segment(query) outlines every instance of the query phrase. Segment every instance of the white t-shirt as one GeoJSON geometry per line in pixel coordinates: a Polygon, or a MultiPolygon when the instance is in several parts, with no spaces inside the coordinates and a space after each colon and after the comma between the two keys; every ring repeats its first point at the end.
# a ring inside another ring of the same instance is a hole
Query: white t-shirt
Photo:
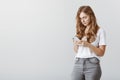
{"type": "MultiPolygon", "coordinates": [[[[75,57],[84,58],[97,57],[99,59],[101,58],[95,54],[97,53],[94,53],[94,52],[90,50],[90,48],[82,46],[83,45],[79,45],[78,51],[75,57]]],[[[106,35],[104,30],[102,29],[104,28],[99,28],[98,33],[97,31],[97,36],[95,41],[91,43],[93,45],[97,47],[97,46],[102,45],[106,45],[106,35]]],[[[86,40],[85,36],[84,38],[83,36],[82,40],[86,40]]],[[[75,38],[77,40],[78,40],[76,36],[75,38]]]]}

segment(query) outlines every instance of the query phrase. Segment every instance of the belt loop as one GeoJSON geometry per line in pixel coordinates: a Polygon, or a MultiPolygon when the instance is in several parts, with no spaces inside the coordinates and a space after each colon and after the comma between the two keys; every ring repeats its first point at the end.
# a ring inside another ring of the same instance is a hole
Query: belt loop
{"type": "Polygon", "coordinates": [[[80,58],[76,57],[76,60],[79,61],[79,59],[80,58]]]}

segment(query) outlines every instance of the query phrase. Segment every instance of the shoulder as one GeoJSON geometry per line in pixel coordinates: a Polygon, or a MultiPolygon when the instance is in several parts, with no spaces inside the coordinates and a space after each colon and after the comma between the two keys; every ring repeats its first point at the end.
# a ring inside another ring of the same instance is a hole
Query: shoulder
{"type": "Polygon", "coordinates": [[[99,34],[105,33],[105,32],[104,28],[100,27],[98,31],[98,35],[99,34]]]}

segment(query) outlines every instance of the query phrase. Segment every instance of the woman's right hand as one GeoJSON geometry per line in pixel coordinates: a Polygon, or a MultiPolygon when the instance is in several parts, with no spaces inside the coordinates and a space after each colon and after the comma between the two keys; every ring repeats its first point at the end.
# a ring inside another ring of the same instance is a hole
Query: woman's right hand
{"type": "Polygon", "coordinates": [[[82,41],[80,40],[76,40],[78,41],[74,41],[74,45],[82,45],[82,41]]]}

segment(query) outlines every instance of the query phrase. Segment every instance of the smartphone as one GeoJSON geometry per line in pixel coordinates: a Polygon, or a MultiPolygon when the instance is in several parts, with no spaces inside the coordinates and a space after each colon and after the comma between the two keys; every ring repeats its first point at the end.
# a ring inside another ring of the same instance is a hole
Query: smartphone
{"type": "MultiPolygon", "coordinates": [[[[75,36],[74,38],[73,36],[73,42],[76,41],[80,41],[80,39],[79,38],[75,36]]],[[[77,45],[82,46],[84,44],[79,44],[77,45]]]]}
{"type": "Polygon", "coordinates": [[[79,38],[75,36],[75,37],[72,38],[74,43],[74,41],[79,41],[79,38]]]}

